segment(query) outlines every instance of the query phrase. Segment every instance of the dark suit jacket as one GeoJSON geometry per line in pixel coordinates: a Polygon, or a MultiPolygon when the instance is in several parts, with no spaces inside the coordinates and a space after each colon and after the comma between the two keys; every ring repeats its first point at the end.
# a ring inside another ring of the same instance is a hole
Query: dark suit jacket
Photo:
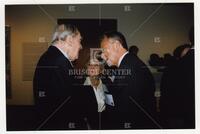
{"type": "Polygon", "coordinates": [[[157,127],[152,121],[149,117],[150,115],[152,118],[155,108],[155,103],[154,96],[155,86],[153,77],[150,71],[144,63],[136,56],[130,53],[128,53],[122,60],[122,61],[118,69],[123,69],[128,70],[132,73],[131,74],[120,76],[115,76],[115,79],[113,84],[112,87],[108,87],[113,95],[116,107],[116,114],[118,121],[115,120],[115,122],[118,122],[118,127],[123,129],[126,125],[123,123],[132,123],[131,126],[133,128],[148,128],[157,127]]]}
{"type": "Polygon", "coordinates": [[[161,106],[162,118],[164,125],[165,128],[194,128],[195,126],[195,103],[194,76],[194,50],[190,50],[187,54],[175,63],[168,67],[165,71],[162,78],[161,87],[162,92],[161,101],[161,106]],[[174,124],[174,120],[181,120],[182,122],[181,124],[175,123],[174,124]]]}
{"type": "Polygon", "coordinates": [[[54,46],[50,46],[48,50],[41,56],[37,65],[35,72],[33,84],[35,100],[37,119],[36,129],[49,130],[54,130],[77,129],[98,129],[99,123],[98,118],[99,120],[99,114],[97,111],[97,104],[96,100],[95,95],[91,86],[84,86],[78,82],[78,79],[74,79],[74,75],[69,75],[69,71],[73,69],[71,65],[69,60],[54,46]]]}
{"type": "Polygon", "coordinates": [[[50,46],[48,49],[40,58],[36,68],[33,82],[33,86],[35,99],[35,103],[38,116],[38,121],[40,124],[45,120],[53,113],[54,113],[52,117],[51,116],[51,120],[55,119],[54,122],[56,123],[48,123],[52,121],[48,120],[42,127],[45,129],[59,129],[59,121],[61,125],[62,123],[61,119],[65,120],[65,124],[67,128],[67,121],[69,121],[71,117],[70,114],[73,113],[72,101],[70,101],[74,98],[72,97],[72,93],[74,86],[75,81],[72,75],[69,75],[69,70],[73,68],[68,59],[54,46],[50,46]],[[47,125],[46,127],[44,126],[47,125]]]}
{"type": "Polygon", "coordinates": [[[178,113],[177,114],[181,115],[182,119],[184,119],[184,124],[183,128],[195,128],[195,75],[194,68],[195,70],[194,63],[194,49],[192,49],[187,52],[187,54],[180,60],[179,67],[179,86],[178,84],[179,94],[178,99],[180,103],[179,104],[179,109],[182,110],[178,113]]]}

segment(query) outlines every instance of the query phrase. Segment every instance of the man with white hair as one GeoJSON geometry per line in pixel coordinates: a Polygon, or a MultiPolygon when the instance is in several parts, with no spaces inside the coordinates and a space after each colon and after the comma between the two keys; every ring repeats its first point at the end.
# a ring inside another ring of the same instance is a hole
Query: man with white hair
{"type": "Polygon", "coordinates": [[[72,108],[70,99],[72,98],[72,92],[74,81],[74,77],[69,75],[69,70],[73,68],[72,61],[78,59],[80,49],[82,49],[81,42],[82,38],[80,33],[76,26],[72,25],[66,25],[62,24],[57,26],[52,39],[52,44],[44,54],[40,58],[36,68],[34,76],[33,85],[35,99],[35,103],[37,111],[39,124],[38,124],[36,129],[46,129],[44,130],[53,129],[63,129],[68,127],[69,119],[70,115],[70,111],[72,108]]]}

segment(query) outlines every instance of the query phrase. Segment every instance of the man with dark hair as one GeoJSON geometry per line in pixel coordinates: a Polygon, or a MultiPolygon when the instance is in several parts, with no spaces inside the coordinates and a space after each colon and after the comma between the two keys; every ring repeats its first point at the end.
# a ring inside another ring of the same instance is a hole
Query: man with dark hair
{"type": "Polygon", "coordinates": [[[190,50],[191,46],[190,44],[184,44],[179,46],[173,51],[173,55],[176,59],[177,60],[181,59],[184,55],[185,56],[186,53],[190,50]]]}
{"type": "Polygon", "coordinates": [[[104,33],[104,36],[108,37],[106,38],[111,38],[119,41],[123,47],[124,48],[127,50],[128,50],[128,46],[126,42],[126,40],[122,33],[114,31],[110,32],[108,32],[104,33]]]}
{"type": "Polygon", "coordinates": [[[189,37],[191,45],[188,44],[182,45],[178,47],[174,50],[174,55],[177,59],[177,62],[166,69],[162,76],[161,85],[162,94],[161,99],[161,108],[162,114],[161,112],[164,127],[167,128],[173,128],[190,129],[195,128],[195,93],[194,60],[194,33],[193,28],[191,28],[189,33],[189,37]]]}
{"type": "Polygon", "coordinates": [[[155,104],[154,95],[155,86],[153,77],[150,71],[144,63],[136,56],[128,52],[128,47],[126,43],[125,37],[119,32],[108,32],[103,35],[101,42],[101,47],[103,50],[102,57],[106,62],[110,66],[116,66],[120,71],[129,73],[121,73],[115,74],[115,78],[113,84],[107,87],[112,93],[115,104],[115,112],[110,116],[114,115],[113,120],[113,124],[115,129],[120,129],[143,128],[153,128],[158,127],[155,122],[157,121],[153,118],[154,104],[155,104]]]}
{"type": "Polygon", "coordinates": [[[195,58],[194,39],[194,27],[192,26],[189,32],[189,39],[191,44],[191,48],[188,50],[186,52],[182,58],[180,59],[179,68],[179,77],[180,81],[178,84],[180,90],[181,88],[182,100],[182,110],[181,114],[184,120],[184,128],[195,128],[195,66],[194,68],[195,63],[194,56],[195,58]]]}

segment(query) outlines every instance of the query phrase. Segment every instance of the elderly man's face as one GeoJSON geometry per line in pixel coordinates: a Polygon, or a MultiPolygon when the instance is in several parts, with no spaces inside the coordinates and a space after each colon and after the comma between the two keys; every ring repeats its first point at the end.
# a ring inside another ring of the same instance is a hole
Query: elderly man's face
{"type": "Polygon", "coordinates": [[[118,54],[113,44],[114,42],[113,40],[105,37],[101,42],[101,47],[103,50],[103,52],[101,56],[106,62],[108,66],[110,66],[117,65],[117,61],[116,57],[118,54]]]}
{"type": "Polygon", "coordinates": [[[74,61],[74,60],[78,59],[79,55],[79,52],[82,48],[81,42],[82,38],[79,32],[76,36],[72,37],[72,43],[71,41],[72,45],[71,49],[69,53],[70,60],[74,61]]]}

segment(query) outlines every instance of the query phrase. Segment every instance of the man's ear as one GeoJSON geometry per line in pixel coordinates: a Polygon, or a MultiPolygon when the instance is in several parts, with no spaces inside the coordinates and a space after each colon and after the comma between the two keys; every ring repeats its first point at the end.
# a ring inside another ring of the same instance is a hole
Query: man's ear
{"type": "Polygon", "coordinates": [[[117,50],[121,47],[121,43],[117,40],[115,40],[114,43],[115,49],[117,49],[117,50]]]}
{"type": "Polygon", "coordinates": [[[71,46],[73,43],[73,37],[71,36],[67,36],[65,40],[67,43],[67,44],[71,46]]]}

